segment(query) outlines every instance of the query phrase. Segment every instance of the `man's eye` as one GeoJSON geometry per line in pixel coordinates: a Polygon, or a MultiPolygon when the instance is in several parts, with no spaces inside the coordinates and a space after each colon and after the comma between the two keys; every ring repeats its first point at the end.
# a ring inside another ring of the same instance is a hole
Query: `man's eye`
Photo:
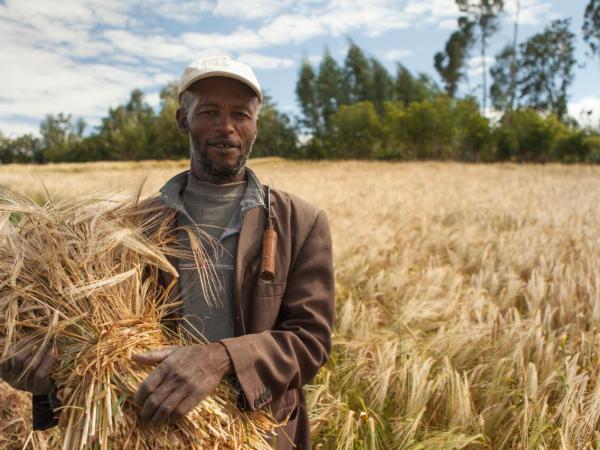
{"type": "Polygon", "coordinates": [[[208,116],[208,117],[212,117],[217,115],[217,111],[215,110],[206,110],[198,112],[199,115],[208,116]]]}
{"type": "Polygon", "coordinates": [[[236,118],[240,119],[244,119],[249,118],[249,115],[247,113],[238,111],[239,112],[234,112],[233,115],[236,118]]]}

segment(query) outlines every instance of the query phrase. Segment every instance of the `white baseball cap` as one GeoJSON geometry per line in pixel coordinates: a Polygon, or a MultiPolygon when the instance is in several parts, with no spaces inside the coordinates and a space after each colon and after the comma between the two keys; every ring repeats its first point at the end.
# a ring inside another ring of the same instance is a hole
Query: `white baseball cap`
{"type": "Polygon", "coordinates": [[[185,68],[181,76],[179,85],[178,94],[179,95],[195,82],[201,79],[212,77],[225,77],[234,79],[244,83],[250,87],[257,95],[262,103],[262,94],[260,86],[252,68],[246,64],[233,60],[227,56],[214,56],[212,57],[200,58],[193,61],[185,68]]]}

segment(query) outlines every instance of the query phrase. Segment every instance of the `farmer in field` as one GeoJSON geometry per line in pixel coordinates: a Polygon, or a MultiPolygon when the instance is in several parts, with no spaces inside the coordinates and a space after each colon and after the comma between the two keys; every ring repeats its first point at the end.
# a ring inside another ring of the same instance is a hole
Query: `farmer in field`
{"type": "MultiPolygon", "coordinates": [[[[310,381],[329,357],[334,303],[334,286],[330,232],[325,213],[294,196],[262,185],[255,174],[245,166],[257,134],[262,95],[258,81],[250,67],[224,56],[195,60],[184,70],[179,87],[178,127],[190,138],[190,170],[174,176],[161,190],[160,201],[179,212],[177,226],[198,226],[221,244],[221,251],[213,253],[215,268],[222,286],[219,304],[211,304],[205,296],[192,261],[178,260],[182,322],[188,331],[206,339],[209,344],[166,348],[132,356],[136,363],[156,366],[137,391],[135,399],[140,407],[140,417],[151,424],[179,420],[215,389],[224,377],[229,377],[241,392],[237,403],[242,410],[250,411],[269,407],[276,419],[289,421],[279,431],[273,445],[278,449],[311,447],[308,417],[302,386],[310,381]]],[[[18,376],[31,359],[30,352],[24,352],[3,367],[2,376],[14,386],[34,393],[34,427],[43,428],[53,425],[53,386],[49,375],[56,357],[49,351],[35,366],[28,378],[16,383],[18,376]]],[[[180,232],[180,244],[190,246],[184,234],[180,232]]],[[[171,282],[165,273],[164,284],[171,282]]]]}

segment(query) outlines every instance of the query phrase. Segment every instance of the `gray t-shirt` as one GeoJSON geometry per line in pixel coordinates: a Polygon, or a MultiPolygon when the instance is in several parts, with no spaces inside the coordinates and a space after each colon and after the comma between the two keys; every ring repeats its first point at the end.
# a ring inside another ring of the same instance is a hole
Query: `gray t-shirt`
{"type": "MultiPolygon", "coordinates": [[[[207,250],[216,245],[216,251],[210,251],[210,256],[222,289],[219,296],[220,304],[209,305],[202,290],[195,261],[181,260],[179,264],[181,293],[183,302],[184,325],[193,335],[202,336],[210,342],[234,336],[233,320],[234,316],[233,291],[234,262],[239,234],[224,232],[232,216],[239,214],[240,202],[244,195],[247,181],[219,185],[199,181],[189,172],[187,184],[181,195],[185,209],[195,224],[199,225],[200,229],[212,237],[212,243],[204,246],[207,250]]],[[[190,243],[187,233],[179,231],[179,239],[184,248],[189,249],[190,243]]],[[[185,214],[180,214],[177,221],[177,226],[188,226],[193,225],[185,214]]]]}

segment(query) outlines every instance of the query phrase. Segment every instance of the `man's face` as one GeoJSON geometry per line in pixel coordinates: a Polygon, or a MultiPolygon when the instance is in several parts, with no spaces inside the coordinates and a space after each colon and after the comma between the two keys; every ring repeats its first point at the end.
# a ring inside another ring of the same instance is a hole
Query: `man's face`
{"type": "Polygon", "coordinates": [[[216,183],[234,181],[241,172],[250,153],[257,133],[259,101],[253,91],[245,84],[236,80],[220,77],[213,77],[198,81],[188,89],[195,97],[194,101],[189,105],[185,119],[187,123],[182,125],[181,118],[178,114],[179,127],[190,135],[190,150],[192,174],[216,183]]]}

